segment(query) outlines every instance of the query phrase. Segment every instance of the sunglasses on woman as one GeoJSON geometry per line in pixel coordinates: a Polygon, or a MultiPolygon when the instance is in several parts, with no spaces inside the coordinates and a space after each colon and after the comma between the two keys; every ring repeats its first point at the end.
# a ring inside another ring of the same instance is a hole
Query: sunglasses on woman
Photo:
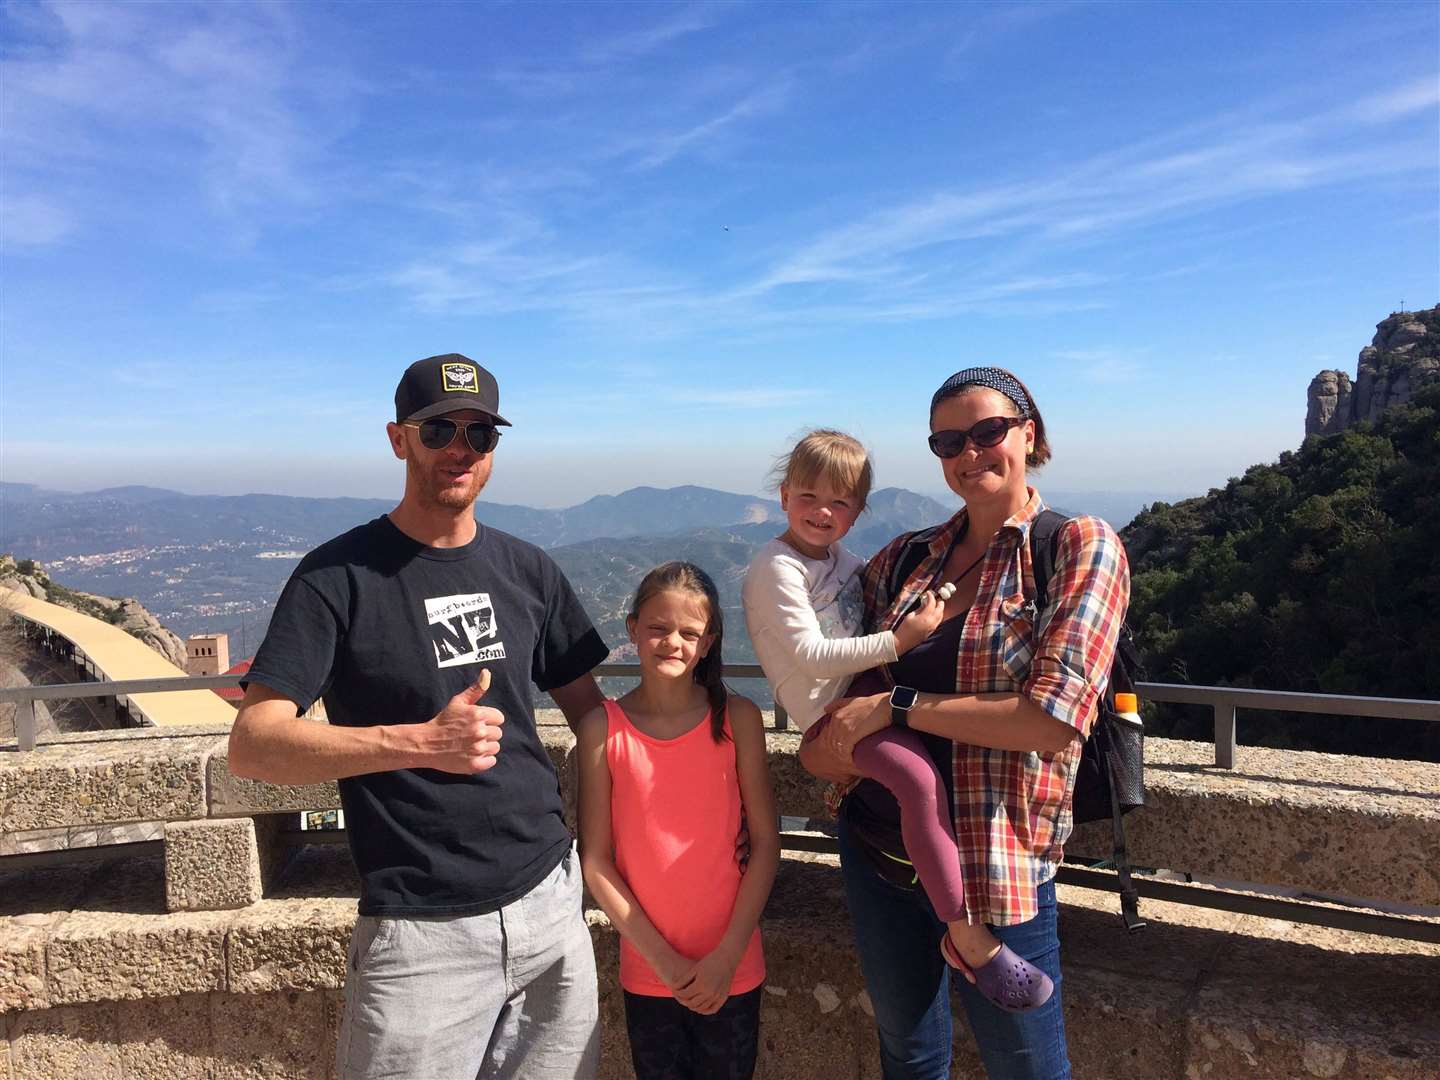
{"type": "Polygon", "coordinates": [[[480,421],[472,421],[461,424],[445,417],[437,417],[419,421],[403,421],[402,426],[414,428],[418,431],[421,444],[431,450],[443,450],[452,443],[458,430],[463,426],[466,442],[475,454],[487,454],[495,448],[500,434],[496,426],[480,421]]]}
{"type": "Polygon", "coordinates": [[[995,446],[1004,440],[1010,429],[1025,424],[1025,418],[1010,416],[996,416],[981,420],[969,428],[938,431],[929,436],[928,443],[933,453],[940,458],[952,458],[963,453],[967,439],[972,440],[977,447],[986,448],[995,446]]]}

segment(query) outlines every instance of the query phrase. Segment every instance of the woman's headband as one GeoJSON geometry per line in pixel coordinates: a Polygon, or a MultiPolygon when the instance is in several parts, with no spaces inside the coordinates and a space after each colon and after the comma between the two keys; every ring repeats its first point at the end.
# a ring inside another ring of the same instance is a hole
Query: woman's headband
{"type": "Polygon", "coordinates": [[[980,386],[996,391],[1009,399],[1015,406],[1020,416],[1027,419],[1034,418],[1034,409],[1024,388],[1014,376],[1002,369],[991,367],[976,367],[959,371],[946,380],[932,397],[931,412],[943,400],[953,395],[963,387],[980,386]]]}

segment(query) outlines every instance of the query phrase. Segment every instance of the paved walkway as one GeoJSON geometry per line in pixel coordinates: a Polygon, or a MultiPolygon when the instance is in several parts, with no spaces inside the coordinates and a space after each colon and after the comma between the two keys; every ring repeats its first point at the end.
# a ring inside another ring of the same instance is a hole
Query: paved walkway
{"type": "MultiPolygon", "coordinates": [[[[100,680],[117,680],[186,677],[187,673],[141,641],[113,625],[69,609],[17,592],[9,592],[5,599],[16,615],[46,627],[68,639],[89,659],[100,680]]],[[[127,694],[131,710],[142,714],[157,726],[228,723],[234,720],[235,709],[210,690],[127,694]]]]}

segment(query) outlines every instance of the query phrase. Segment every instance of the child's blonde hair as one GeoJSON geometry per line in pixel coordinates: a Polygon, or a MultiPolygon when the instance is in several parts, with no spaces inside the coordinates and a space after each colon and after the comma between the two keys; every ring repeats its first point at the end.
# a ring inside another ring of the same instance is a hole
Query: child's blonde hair
{"type": "Polygon", "coordinates": [[[851,435],[832,429],[815,429],[805,434],[790,451],[777,459],[772,472],[772,481],[777,490],[782,484],[790,488],[803,487],[822,480],[837,490],[852,493],[857,502],[857,511],[864,509],[873,481],[872,466],[864,446],[851,435]]]}

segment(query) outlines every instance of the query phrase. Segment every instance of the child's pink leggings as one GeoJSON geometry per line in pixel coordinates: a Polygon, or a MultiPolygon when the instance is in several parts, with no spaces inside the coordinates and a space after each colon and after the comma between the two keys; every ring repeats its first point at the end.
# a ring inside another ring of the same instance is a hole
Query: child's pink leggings
{"type": "Polygon", "coordinates": [[[860,740],[853,749],[853,760],[863,775],[880,783],[896,797],[900,810],[902,838],[920,882],[938,917],[947,923],[963,920],[965,911],[963,882],[944,781],[918,734],[905,728],[889,727],[860,740]]]}

